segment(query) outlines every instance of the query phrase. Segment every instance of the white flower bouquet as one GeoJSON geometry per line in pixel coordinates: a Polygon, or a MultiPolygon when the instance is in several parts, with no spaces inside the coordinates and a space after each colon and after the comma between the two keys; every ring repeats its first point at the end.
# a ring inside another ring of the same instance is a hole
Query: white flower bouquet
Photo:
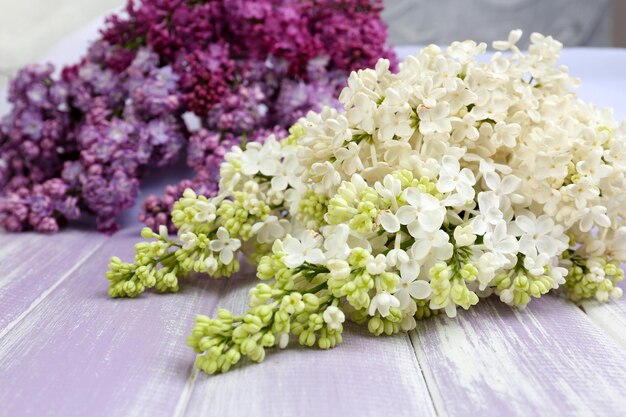
{"type": "Polygon", "coordinates": [[[250,290],[248,311],[239,316],[221,308],[216,319],[199,315],[188,343],[200,354],[196,364],[207,373],[226,371],[244,356],[260,362],[270,346],[285,347],[293,334],[302,345],[329,348],[341,342],[344,320],[365,324],[375,336],[414,329],[417,321],[440,311],[452,317],[494,293],[504,303],[521,307],[554,289],[576,302],[592,296],[602,301],[622,295],[615,283],[624,277],[618,261],[626,260],[626,178],[625,127],[616,123],[610,110],[601,110],[579,100],[571,89],[579,82],[556,64],[562,44],[549,37],[533,33],[527,55],[514,46],[522,31],[512,31],[508,40],[493,43],[498,51],[488,60],[477,60],[487,46],[470,41],[452,43],[445,51],[432,44],[404,61],[397,73],[391,73],[387,60],[380,60],[375,68],[352,73],[340,97],[344,112],[329,109],[312,113],[291,128],[289,137],[280,143],[272,138],[232,149],[221,167],[220,195],[209,200],[188,190],[171,213],[179,233],[176,239],[144,229],[143,237],[151,240],[138,244],[134,264],[112,258],[108,275],[111,296],[135,296],[150,286],[159,291],[177,291],[179,278],[192,271],[223,277],[239,270],[239,250],[256,264],[260,283],[250,290]]]}

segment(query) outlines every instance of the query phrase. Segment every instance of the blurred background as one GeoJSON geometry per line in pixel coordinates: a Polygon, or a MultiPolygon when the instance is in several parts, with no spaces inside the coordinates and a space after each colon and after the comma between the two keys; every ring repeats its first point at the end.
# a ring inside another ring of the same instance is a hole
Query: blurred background
{"type": "MultiPolygon", "coordinates": [[[[618,23],[626,18],[626,0],[385,0],[385,19],[389,24],[392,44],[426,44],[430,43],[447,44],[457,40],[470,39],[489,42],[498,39],[505,39],[511,29],[522,28],[527,36],[532,32],[538,32],[555,37],[567,46],[626,46],[626,27],[618,23]],[[612,29],[620,29],[621,33],[612,29]]],[[[523,37],[525,43],[528,37],[523,37]]]]}
{"type": "MultiPolygon", "coordinates": [[[[528,34],[535,31],[554,36],[569,46],[626,47],[626,0],[385,0],[384,18],[389,24],[391,42],[396,45],[439,43],[444,44],[469,38],[488,42],[497,39],[505,39],[510,29],[521,28],[528,34]]],[[[124,0],[0,0],[0,84],[19,67],[36,59],[62,38],[92,20],[125,4],[124,0]]]]}

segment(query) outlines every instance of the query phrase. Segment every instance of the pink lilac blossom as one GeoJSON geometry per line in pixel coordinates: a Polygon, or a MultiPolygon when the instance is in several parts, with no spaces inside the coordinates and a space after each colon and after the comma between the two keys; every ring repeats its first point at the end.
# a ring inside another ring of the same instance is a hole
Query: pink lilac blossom
{"type": "Polygon", "coordinates": [[[150,196],[144,203],[139,219],[154,229],[163,224],[175,231],[168,214],[185,187],[193,188],[198,194],[212,195],[217,187],[219,163],[231,147],[245,141],[258,141],[273,132],[278,139],[286,136],[286,128],[310,110],[318,111],[325,105],[337,106],[336,97],[351,70],[373,66],[379,57],[396,58],[386,43],[386,29],[380,17],[381,0],[321,0],[314,2],[294,0],[130,0],[124,12],[108,17],[100,35],[79,63],[62,69],[56,77],[52,65],[24,67],[12,82],[9,93],[12,111],[0,121],[0,226],[10,231],[36,230],[50,233],[84,213],[95,214],[98,231],[111,233],[118,229],[117,216],[136,202],[143,176],[151,169],[171,165],[186,148],[187,164],[194,172],[193,178],[166,188],[163,197],[150,196]],[[199,122],[197,129],[188,129],[184,117],[192,113],[199,122]]]}

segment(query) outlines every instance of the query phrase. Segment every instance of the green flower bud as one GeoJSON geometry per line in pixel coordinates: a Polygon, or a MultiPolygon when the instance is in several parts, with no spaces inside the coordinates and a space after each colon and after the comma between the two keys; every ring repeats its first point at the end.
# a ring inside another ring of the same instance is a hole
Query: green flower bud
{"type": "Polygon", "coordinates": [[[381,289],[389,292],[393,292],[397,286],[399,282],[400,278],[397,274],[389,272],[385,272],[380,275],[380,279],[381,289]]]}
{"type": "Polygon", "coordinates": [[[360,248],[353,248],[349,256],[348,261],[350,265],[354,268],[364,268],[367,260],[370,254],[366,249],[360,248]]]}
{"type": "Polygon", "coordinates": [[[304,330],[299,336],[299,343],[304,346],[308,346],[310,347],[314,345],[316,340],[316,337],[314,333],[308,330],[304,330]]]}
{"type": "Polygon", "coordinates": [[[316,295],[309,293],[303,295],[303,300],[305,304],[305,311],[311,313],[318,310],[320,302],[319,299],[316,295]]]}
{"type": "Polygon", "coordinates": [[[236,347],[231,347],[225,354],[226,360],[231,364],[235,364],[240,360],[241,356],[240,352],[238,351],[236,347]]]}
{"type": "Polygon", "coordinates": [[[381,318],[377,316],[373,316],[368,322],[368,329],[372,334],[377,335],[381,335],[384,331],[384,324],[381,318]]]}
{"type": "Polygon", "coordinates": [[[329,349],[331,346],[331,342],[329,338],[325,337],[320,337],[318,341],[318,347],[321,349],[329,349]]]}
{"type": "Polygon", "coordinates": [[[273,334],[269,332],[264,334],[261,340],[262,345],[265,347],[270,347],[274,346],[275,342],[275,338],[273,334]]]}
{"type": "Polygon", "coordinates": [[[373,227],[373,218],[365,214],[358,214],[351,219],[348,224],[351,229],[357,232],[362,233],[366,233],[372,231],[373,227]]]}

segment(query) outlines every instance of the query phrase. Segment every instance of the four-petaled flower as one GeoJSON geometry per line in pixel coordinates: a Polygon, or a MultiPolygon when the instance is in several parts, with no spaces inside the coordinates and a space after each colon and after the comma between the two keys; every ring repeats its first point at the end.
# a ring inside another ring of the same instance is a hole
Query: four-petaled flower
{"type": "Polygon", "coordinates": [[[313,264],[321,264],[325,262],[325,257],[320,247],[322,243],[322,236],[309,231],[304,231],[301,234],[300,240],[294,237],[287,237],[283,242],[283,249],[285,253],[284,262],[288,268],[296,268],[307,262],[313,264]]]}
{"type": "Polygon", "coordinates": [[[210,223],[214,221],[216,217],[216,206],[212,202],[199,200],[195,203],[195,207],[197,211],[194,217],[194,221],[201,223],[210,223]]]}
{"type": "Polygon", "coordinates": [[[333,330],[338,330],[342,328],[342,324],[345,320],[345,316],[343,312],[335,306],[329,306],[322,315],[324,322],[329,326],[327,327],[333,330]]]}
{"type": "Polygon", "coordinates": [[[420,120],[419,127],[420,132],[424,135],[430,135],[436,133],[449,133],[452,129],[451,121],[449,117],[450,105],[442,100],[431,108],[423,106],[418,109],[418,115],[420,120]]]}
{"type": "Polygon", "coordinates": [[[276,150],[279,145],[275,141],[271,141],[268,143],[276,143],[276,146],[262,146],[258,143],[250,143],[241,156],[242,165],[241,170],[243,174],[252,176],[258,173],[267,176],[272,176],[276,174],[279,164],[275,156],[277,154],[276,150]]]}
{"type": "Polygon", "coordinates": [[[580,230],[583,232],[589,232],[596,225],[602,227],[607,228],[611,226],[611,220],[607,215],[607,211],[606,207],[598,205],[590,208],[587,207],[583,209],[581,213],[580,226],[580,230]]]}
{"type": "Polygon", "coordinates": [[[407,225],[410,234],[415,237],[419,232],[420,228],[428,232],[433,232],[440,228],[443,222],[446,211],[441,205],[438,199],[432,195],[421,192],[414,188],[407,188],[404,195],[408,204],[399,208],[396,215],[400,224],[407,225]]]}
{"type": "Polygon", "coordinates": [[[421,300],[426,299],[431,295],[432,290],[428,282],[423,280],[416,279],[416,277],[411,278],[405,277],[401,277],[396,291],[393,295],[400,301],[399,308],[403,310],[408,307],[413,299],[421,300]]]}
{"type": "Polygon", "coordinates": [[[456,191],[457,195],[455,201],[458,200],[455,204],[446,204],[451,205],[461,204],[474,198],[475,192],[473,187],[476,182],[473,172],[467,168],[460,169],[460,164],[458,159],[449,155],[445,155],[442,160],[441,170],[439,174],[439,178],[437,184],[437,188],[440,192],[447,193],[456,191]]]}
{"type": "Polygon", "coordinates": [[[520,231],[516,234],[521,236],[519,240],[519,252],[529,256],[533,256],[538,253],[547,255],[550,258],[562,252],[566,247],[558,240],[553,237],[553,235],[562,236],[562,227],[554,224],[554,222],[548,215],[543,215],[537,218],[532,212],[527,212],[516,217],[514,224],[520,231]]]}
{"type": "Polygon", "coordinates": [[[209,245],[209,249],[215,252],[219,252],[219,258],[222,264],[226,265],[230,264],[234,257],[234,252],[238,250],[241,245],[241,241],[235,238],[231,238],[229,232],[223,227],[219,227],[216,233],[216,239],[210,241],[209,245]]]}
{"type": "Polygon", "coordinates": [[[252,227],[252,232],[256,234],[259,243],[272,243],[277,239],[283,238],[290,227],[290,222],[286,219],[280,219],[276,216],[267,216],[262,222],[255,223],[252,227]]]}
{"type": "Polygon", "coordinates": [[[519,248],[517,239],[512,235],[508,234],[506,222],[502,221],[495,225],[492,231],[485,233],[484,238],[484,242],[485,246],[501,259],[506,259],[515,255],[519,248]]]}
{"type": "Polygon", "coordinates": [[[390,308],[396,308],[400,307],[400,302],[397,298],[386,291],[382,291],[372,298],[370,302],[369,311],[369,315],[372,316],[376,314],[376,311],[378,311],[382,317],[387,317],[390,312],[390,308]]]}
{"type": "Polygon", "coordinates": [[[370,256],[366,261],[366,269],[369,274],[374,275],[379,275],[385,272],[387,266],[386,259],[385,255],[379,253],[376,257],[370,256]]]}

